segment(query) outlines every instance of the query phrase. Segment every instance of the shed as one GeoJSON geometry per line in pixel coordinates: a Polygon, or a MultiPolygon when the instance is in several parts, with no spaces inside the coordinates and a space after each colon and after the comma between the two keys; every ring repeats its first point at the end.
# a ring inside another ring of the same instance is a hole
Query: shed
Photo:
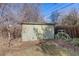
{"type": "Polygon", "coordinates": [[[56,24],[50,23],[40,23],[36,22],[38,23],[31,22],[27,23],[27,22],[21,24],[22,26],[22,32],[21,33],[22,37],[22,41],[32,41],[40,39],[54,39],[54,25],[56,24]]]}

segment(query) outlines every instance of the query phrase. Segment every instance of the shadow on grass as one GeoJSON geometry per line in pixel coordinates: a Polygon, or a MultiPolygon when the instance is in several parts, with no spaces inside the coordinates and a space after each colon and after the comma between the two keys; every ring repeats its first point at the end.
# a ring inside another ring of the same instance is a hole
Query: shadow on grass
{"type": "MultiPolygon", "coordinates": [[[[42,49],[42,51],[45,55],[56,56],[66,56],[75,55],[74,52],[71,51],[65,48],[60,47],[59,44],[57,47],[55,44],[51,44],[51,40],[50,42],[48,41],[49,42],[42,43],[38,46],[42,49]]],[[[56,42],[56,44],[57,44],[57,43],[56,42]]]]}

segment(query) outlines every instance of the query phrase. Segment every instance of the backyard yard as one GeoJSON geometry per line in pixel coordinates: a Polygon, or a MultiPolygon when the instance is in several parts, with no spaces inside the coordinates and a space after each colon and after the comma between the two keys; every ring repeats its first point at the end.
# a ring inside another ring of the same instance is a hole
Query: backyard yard
{"type": "MultiPolygon", "coordinates": [[[[50,56],[48,55],[53,56],[70,56],[77,55],[75,56],[79,55],[79,51],[78,53],[79,49],[79,47],[75,47],[71,45],[68,43],[66,43],[62,40],[48,40],[50,41],[46,41],[38,42],[39,41],[31,42],[32,41],[27,42],[23,42],[19,41],[11,42],[15,44],[13,46],[11,45],[10,47],[6,46],[8,47],[4,47],[0,48],[0,55],[5,56],[9,56],[7,55],[12,56],[17,56],[15,55],[20,56],[50,56]]],[[[3,45],[4,44],[3,46],[7,45],[4,41],[3,45]]],[[[0,42],[0,44],[1,44],[1,43],[0,42]]]]}
{"type": "MultiPolygon", "coordinates": [[[[3,3],[3,4],[0,4],[0,56],[79,56],[79,11],[77,11],[77,9],[74,8],[71,8],[69,7],[69,11],[67,9],[65,9],[67,11],[67,15],[66,12],[65,13],[63,12],[64,10],[62,10],[63,8],[61,8],[66,6],[63,6],[63,4],[60,4],[60,6],[54,8],[54,6],[56,6],[59,5],[59,4],[53,4],[52,2],[51,5],[48,3],[47,4],[38,4],[37,2],[36,4],[31,4],[31,3],[21,3],[21,4],[15,3],[15,4],[12,3],[13,4],[3,3]],[[61,9],[61,12],[58,11],[56,10],[57,11],[51,12],[51,11],[53,11],[55,8],[59,10],[61,9]],[[51,11],[49,10],[50,9],[50,7],[53,7],[51,8],[52,9],[51,11]],[[50,7],[46,7],[46,6],[50,6],[50,7]],[[45,8],[45,10],[41,10],[45,8]],[[60,9],[59,7],[62,6],[60,9]],[[52,8],[54,8],[53,10],[52,8]],[[46,11],[47,9],[48,11],[46,11]],[[46,14],[44,15],[44,13],[46,14]],[[48,15],[49,14],[49,16],[48,15]],[[45,5],[45,6],[44,6],[45,5]],[[51,12],[51,13],[50,12],[51,12]]],[[[71,4],[72,6],[75,6],[76,4],[71,4]]],[[[70,4],[67,4],[69,6],[70,4]]],[[[78,4],[79,5],[79,4],[78,4]]]]}

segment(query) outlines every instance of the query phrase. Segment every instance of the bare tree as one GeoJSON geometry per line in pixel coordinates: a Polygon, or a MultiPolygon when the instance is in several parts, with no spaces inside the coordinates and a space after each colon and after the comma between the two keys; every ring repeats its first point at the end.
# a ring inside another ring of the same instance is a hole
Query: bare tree
{"type": "Polygon", "coordinates": [[[43,22],[42,17],[41,19],[39,8],[39,4],[23,4],[23,7],[20,13],[21,13],[21,16],[20,16],[22,20],[22,22],[40,22],[38,21],[43,22]]]}
{"type": "Polygon", "coordinates": [[[79,20],[78,15],[78,13],[76,9],[72,9],[68,15],[65,15],[62,21],[62,24],[71,25],[76,25],[78,20],[79,20]]]}
{"type": "Polygon", "coordinates": [[[6,38],[6,36],[9,41],[9,47],[11,43],[10,42],[16,38],[22,37],[21,36],[21,27],[20,23],[25,22],[42,22],[43,21],[40,15],[39,6],[38,4],[10,4],[2,3],[4,4],[0,4],[0,32],[3,34],[1,35],[3,38],[3,35],[5,40],[6,38]],[[19,6],[17,9],[18,11],[15,10],[16,5],[17,6],[19,6]],[[15,9],[12,9],[13,8],[15,9]],[[16,13],[17,13],[17,14],[16,15],[16,13]]]}
{"type": "MultiPolygon", "coordinates": [[[[13,32],[15,32],[15,28],[16,28],[20,28],[18,27],[17,26],[18,21],[16,16],[18,15],[15,15],[11,9],[12,6],[9,6],[12,4],[0,4],[0,14],[1,12],[0,17],[0,31],[2,35],[0,36],[4,38],[2,39],[6,39],[6,37],[9,41],[9,45],[10,47],[10,43],[12,39],[15,39],[13,38],[15,33],[13,32]],[[15,27],[15,25],[16,25],[16,26],[15,27]]],[[[19,31],[21,29],[18,30],[19,31]]],[[[16,33],[17,35],[17,32],[16,33]]],[[[17,30],[17,29],[16,29],[16,30],[17,30]]]]}
{"type": "Polygon", "coordinates": [[[60,15],[60,13],[56,11],[57,12],[52,12],[50,17],[52,22],[55,23],[53,22],[57,22],[58,18],[60,15]]]}

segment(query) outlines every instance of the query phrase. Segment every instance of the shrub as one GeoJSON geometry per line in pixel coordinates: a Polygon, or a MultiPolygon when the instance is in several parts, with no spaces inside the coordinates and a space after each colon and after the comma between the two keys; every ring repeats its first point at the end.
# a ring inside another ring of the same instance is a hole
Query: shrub
{"type": "Polygon", "coordinates": [[[71,37],[66,33],[64,32],[59,32],[55,35],[55,39],[61,39],[67,41],[71,41],[71,37]]]}
{"type": "Polygon", "coordinates": [[[71,42],[74,46],[78,46],[79,48],[79,38],[73,38],[72,42],[71,42]]]}

